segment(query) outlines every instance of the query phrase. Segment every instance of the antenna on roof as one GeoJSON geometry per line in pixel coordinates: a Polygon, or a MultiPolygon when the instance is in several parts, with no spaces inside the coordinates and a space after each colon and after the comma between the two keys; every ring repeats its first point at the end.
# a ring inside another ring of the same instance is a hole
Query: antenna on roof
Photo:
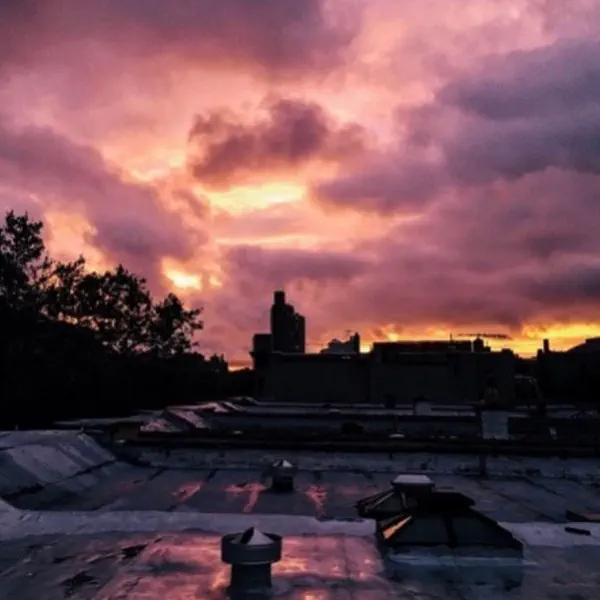
{"type": "Polygon", "coordinates": [[[478,332],[474,333],[460,333],[456,335],[459,337],[472,337],[492,339],[505,340],[512,340],[512,337],[509,335],[501,333],[493,333],[478,332]]]}

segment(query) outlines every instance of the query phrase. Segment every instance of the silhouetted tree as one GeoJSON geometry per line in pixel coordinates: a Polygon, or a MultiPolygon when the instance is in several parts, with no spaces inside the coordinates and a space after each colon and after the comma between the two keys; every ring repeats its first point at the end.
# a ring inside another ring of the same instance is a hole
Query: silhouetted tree
{"type": "Polygon", "coordinates": [[[52,273],[53,263],[47,254],[41,234],[43,223],[30,220],[28,214],[17,216],[12,210],[6,214],[4,226],[0,227],[0,299],[6,306],[21,309],[26,307],[37,308],[44,302],[42,293],[52,273]]]}
{"type": "Polygon", "coordinates": [[[202,326],[199,309],[187,310],[175,294],[170,294],[162,301],[154,302],[144,279],[133,274],[120,265],[113,270],[100,273],[86,271],[85,259],[81,257],[75,261],[64,263],[53,261],[48,257],[42,237],[43,223],[29,220],[29,215],[17,216],[11,211],[6,216],[5,226],[0,229],[0,295],[6,298],[9,306],[21,309],[25,306],[32,306],[43,316],[89,329],[103,345],[121,354],[152,353],[161,358],[190,352],[194,345],[193,336],[202,326]]]}
{"type": "Polygon", "coordinates": [[[213,363],[194,351],[194,335],[202,326],[199,309],[187,310],[180,299],[171,293],[161,300],[154,300],[144,280],[121,266],[103,273],[89,272],[83,257],[71,262],[60,262],[49,258],[42,236],[44,226],[27,215],[16,215],[11,210],[0,225],[0,427],[26,426],[46,426],[58,419],[91,416],[117,416],[131,413],[140,408],[161,408],[172,402],[190,402],[213,398],[225,387],[220,379],[227,375],[227,369],[215,370],[213,363]]]}
{"type": "Polygon", "coordinates": [[[102,273],[85,272],[85,261],[81,258],[73,263],[57,265],[55,275],[46,295],[47,301],[44,310],[51,317],[91,329],[104,345],[122,354],[139,354],[149,352],[160,357],[167,357],[191,351],[194,345],[193,338],[196,331],[202,328],[202,323],[199,319],[200,309],[187,310],[177,296],[170,294],[162,301],[154,302],[143,278],[139,278],[120,265],[115,270],[102,273]]]}
{"type": "Polygon", "coordinates": [[[194,345],[193,335],[204,326],[199,319],[200,309],[187,310],[177,296],[170,293],[163,301],[157,303],[152,306],[152,316],[149,328],[149,350],[160,357],[169,357],[184,354],[190,351],[194,345]]]}

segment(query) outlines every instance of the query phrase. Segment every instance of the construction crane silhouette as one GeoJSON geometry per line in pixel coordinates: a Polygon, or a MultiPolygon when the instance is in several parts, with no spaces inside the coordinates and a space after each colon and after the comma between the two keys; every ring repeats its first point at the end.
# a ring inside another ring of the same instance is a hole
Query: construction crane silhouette
{"type": "Polygon", "coordinates": [[[457,334],[457,337],[471,337],[491,339],[504,340],[512,340],[512,337],[506,334],[500,333],[492,333],[479,332],[475,333],[463,333],[457,334]]]}

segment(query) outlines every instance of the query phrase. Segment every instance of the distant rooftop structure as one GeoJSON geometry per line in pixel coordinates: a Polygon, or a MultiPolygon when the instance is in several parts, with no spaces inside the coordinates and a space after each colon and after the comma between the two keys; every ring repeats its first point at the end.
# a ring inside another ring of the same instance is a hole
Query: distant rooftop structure
{"type": "Polygon", "coordinates": [[[335,338],[331,340],[325,348],[320,351],[321,354],[360,354],[360,337],[358,333],[354,333],[347,341],[341,341],[335,338]]]}
{"type": "Polygon", "coordinates": [[[482,340],[479,338],[473,342],[468,340],[464,341],[450,340],[413,340],[378,342],[374,342],[372,350],[373,353],[386,353],[387,355],[409,353],[424,353],[431,354],[436,353],[459,352],[490,351],[490,349],[484,345],[482,340]],[[479,345],[478,340],[481,342],[479,345]]]}
{"type": "Polygon", "coordinates": [[[81,428],[106,427],[124,425],[142,425],[148,422],[153,418],[152,415],[145,414],[143,415],[124,417],[106,418],[87,418],[68,420],[56,421],[55,425],[60,428],[68,429],[81,428]]]}
{"type": "Polygon", "coordinates": [[[593,353],[600,352],[600,337],[596,337],[592,338],[586,339],[584,343],[578,345],[571,348],[566,352],[571,353],[593,353]]]}
{"type": "Polygon", "coordinates": [[[182,429],[167,419],[158,416],[141,426],[141,432],[171,433],[178,432],[182,429]]]}
{"type": "Polygon", "coordinates": [[[191,429],[195,430],[200,429],[209,429],[209,424],[205,419],[200,416],[199,411],[187,409],[170,408],[165,411],[165,415],[168,419],[169,415],[184,422],[189,425],[191,429]]]}
{"type": "Polygon", "coordinates": [[[440,340],[376,342],[369,353],[347,352],[343,342],[333,341],[329,351],[316,354],[308,354],[273,352],[255,347],[254,354],[257,385],[255,395],[259,398],[272,398],[280,402],[351,403],[395,404],[412,402],[420,396],[427,396],[437,403],[457,404],[481,400],[488,384],[497,387],[501,397],[512,404],[515,397],[514,373],[516,358],[511,350],[493,351],[479,338],[473,341],[440,340]]]}

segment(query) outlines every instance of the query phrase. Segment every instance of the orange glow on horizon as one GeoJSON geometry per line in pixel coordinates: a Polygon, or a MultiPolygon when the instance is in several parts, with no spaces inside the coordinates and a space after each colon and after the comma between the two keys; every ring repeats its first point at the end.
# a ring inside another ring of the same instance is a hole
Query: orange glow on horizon
{"type": "MultiPolygon", "coordinates": [[[[542,347],[544,338],[550,341],[550,348],[556,351],[565,351],[584,342],[588,339],[600,336],[600,323],[573,323],[565,324],[555,323],[547,326],[533,325],[524,326],[520,333],[511,335],[512,339],[504,340],[497,340],[484,338],[485,343],[495,351],[499,351],[505,348],[513,350],[516,354],[522,357],[533,357],[542,347]]],[[[389,325],[381,328],[384,335],[379,337],[369,334],[361,336],[360,352],[365,353],[370,352],[373,344],[379,342],[416,341],[449,341],[451,334],[438,328],[430,328],[418,329],[402,332],[397,331],[394,326],[389,325]]],[[[308,345],[309,352],[318,352],[327,346],[328,341],[320,343],[308,345]]],[[[453,335],[454,339],[465,341],[474,337],[453,335]]],[[[320,338],[329,340],[335,337],[339,340],[348,336],[334,336],[320,338]]]]}

